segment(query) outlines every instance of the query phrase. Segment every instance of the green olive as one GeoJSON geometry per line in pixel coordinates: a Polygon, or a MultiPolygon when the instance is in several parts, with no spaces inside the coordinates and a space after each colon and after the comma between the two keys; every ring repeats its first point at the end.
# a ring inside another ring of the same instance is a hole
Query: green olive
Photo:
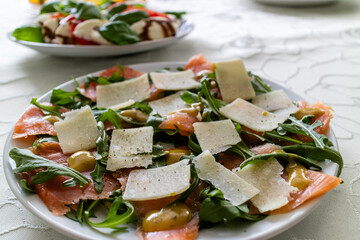
{"type": "Polygon", "coordinates": [[[326,112],[322,109],[317,108],[313,108],[307,107],[309,108],[303,108],[298,110],[294,115],[296,118],[300,120],[301,119],[305,116],[307,115],[311,115],[315,117],[319,117],[325,113],[326,112]]]}
{"type": "Polygon", "coordinates": [[[181,156],[185,155],[189,155],[190,153],[190,151],[186,149],[172,149],[168,151],[166,155],[166,164],[169,165],[178,162],[180,160],[181,156]]]}
{"type": "Polygon", "coordinates": [[[68,160],[69,167],[80,172],[88,171],[94,169],[95,165],[95,157],[91,152],[87,151],[78,151],[70,156],[68,160]]]}
{"type": "Polygon", "coordinates": [[[178,228],[185,225],[192,219],[192,215],[190,210],[185,204],[181,203],[176,203],[169,206],[165,207],[160,210],[156,210],[148,212],[145,216],[142,223],[142,227],[143,231],[147,232],[151,232],[169,230],[178,228]]]}
{"type": "Polygon", "coordinates": [[[136,121],[142,122],[146,122],[148,117],[148,115],[139,110],[133,109],[129,109],[121,112],[121,115],[131,118],[136,121]]]}
{"type": "Polygon", "coordinates": [[[53,115],[49,115],[42,118],[42,119],[47,121],[51,123],[52,124],[61,120],[59,117],[53,115]]]}

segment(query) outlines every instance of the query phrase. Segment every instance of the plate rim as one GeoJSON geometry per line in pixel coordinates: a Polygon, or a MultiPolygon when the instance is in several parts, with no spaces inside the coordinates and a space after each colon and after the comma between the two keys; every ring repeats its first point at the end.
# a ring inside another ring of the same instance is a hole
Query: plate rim
{"type": "MultiPolygon", "coordinates": [[[[47,216],[40,210],[32,205],[27,196],[23,196],[25,190],[20,185],[18,181],[20,177],[13,173],[13,169],[10,163],[9,153],[12,137],[13,130],[16,122],[11,127],[11,129],[5,141],[3,152],[3,170],[9,187],[19,202],[29,211],[47,224],[56,231],[71,238],[78,239],[98,239],[96,238],[89,238],[89,236],[85,236],[80,232],[70,228],[66,225],[61,224],[56,222],[56,215],[47,216]]],[[[287,222],[274,228],[263,231],[245,239],[268,239],[277,235],[283,232],[297,224],[312,212],[320,203],[324,196],[320,196],[304,203],[302,206],[286,214],[292,215],[297,214],[296,219],[291,219],[287,222]]],[[[168,62],[164,61],[162,62],[142,63],[126,65],[134,69],[144,67],[155,68],[155,66],[164,66],[168,65],[177,66],[183,66],[187,62],[179,61],[170,61],[168,62]]],[[[334,145],[334,149],[339,150],[339,146],[334,131],[330,127],[329,136],[334,145]]],[[[272,80],[264,79],[267,82],[269,82],[285,90],[290,92],[300,99],[304,99],[303,98],[284,86],[272,80]]],[[[53,89],[63,88],[69,85],[74,84],[72,79],[57,86],[53,89]]],[[[52,89],[37,98],[41,100],[50,96],[52,89]]],[[[81,83],[87,75],[76,77],[81,83]]],[[[106,69],[90,73],[88,73],[91,74],[98,74],[106,69]]],[[[20,118],[23,114],[31,105],[30,103],[29,105],[20,116],[20,118]]],[[[197,239],[202,240],[200,231],[197,239]]],[[[37,195],[36,196],[41,203],[45,205],[37,195]]],[[[335,167],[333,175],[335,175],[337,167],[335,167]]],[[[256,222],[261,224],[262,221],[256,222]]]]}

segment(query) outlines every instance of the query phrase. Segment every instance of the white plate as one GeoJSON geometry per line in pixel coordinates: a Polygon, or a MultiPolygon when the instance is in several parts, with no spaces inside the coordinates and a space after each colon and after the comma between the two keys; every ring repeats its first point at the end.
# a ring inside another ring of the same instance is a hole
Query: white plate
{"type": "MultiPolygon", "coordinates": [[[[36,194],[29,193],[22,188],[19,183],[20,178],[12,172],[15,167],[15,163],[9,158],[8,153],[11,148],[16,147],[24,148],[19,142],[11,139],[12,131],[11,131],[5,143],[3,165],[6,178],[11,189],[19,201],[31,212],[40,218],[56,230],[63,234],[75,239],[110,240],[119,239],[128,240],[137,239],[134,232],[135,228],[129,228],[129,232],[107,235],[102,234],[91,229],[85,225],[81,225],[65,217],[54,216],[36,194]]],[[[321,198],[318,198],[308,202],[300,207],[289,213],[271,216],[259,222],[255,222],[235,221],[227,225],[220,225],[210,229],[200,230],[198,240],[212,239],[216,240],[221,239],[227,240],[244,239],[267,239],[276,235],[286,230],[294,225],[310,214],[319,202],[321,198]]],[[[184,62],[161,62],[157,63],[151,63],[131,65],[129,66],[140,71],[147,72],[153,71],[169,67],[174,69],[180,66],[185,66],[184,62]]],[[[323,172],[334,175],[337,170],[337,164],[333,163],[328,163],[323,166],[323,172]]],[[[57,87],[71,92],[75,87],[72,80],[57,87]]],[[[293,101],[302,99],[294,92],[284,89],[289,96],[293,101]]],[[[50,91],[38,99],[40,101],[49,101],[51,93],[50,91]]],[[[328,137],[334,143],[335,149],[339,149],[334,135],[331,131],[328,137]]],[[[283,89],[280,85],[270,81],[265,81],[272,85],[273,89],[283,89]]],[[[77,78],[80,83],[84,81],[85,76],[77,78]]]]}
{"type": "Polygon", "coordinates": [[[339,0],[253,0],[260,3],[271,5],[286,6],[304,6],[302,7],[309,6],[315,6],[329,4],[337,2],[339,0]]]}
{"type": "Polygon", "coordinates": [[[20,40],[16,40],[12,35],[12,31],[7,34],[9,39],[14,42],[37,51],[42,53],[59,56],[76,57],[99,57],[114,56],[123,55],[147,51],[152,50],[166,46],[172,44],[188,35],[194,28],[194,24],[190,20],[183,16],[182,22],[177,32],[176,36],[155,40],[147,41],[143,41],[138,43],[126,45],[88,45],[90,46],[82,45],[59,44],[41,43],[31,42],[20,40]]]}

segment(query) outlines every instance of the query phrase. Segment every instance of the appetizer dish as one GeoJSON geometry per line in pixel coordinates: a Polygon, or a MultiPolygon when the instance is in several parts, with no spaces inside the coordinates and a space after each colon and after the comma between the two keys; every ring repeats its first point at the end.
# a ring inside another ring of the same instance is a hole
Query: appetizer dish
{"type": "MultiPolygon", "coordinates": [[[[196,239],[201,232],[221,224],[252,225],[272,217],[299,211],[301,205],[329,191],[341,183],[342,158],[328,137],[332,108],[319,102],[311,105],[303,101],[293,102],[285,90],[275,90],[258,76],[246,70],[242,60],[211,62],[201,54],[191,58],[186,65],[173,71],[167,68],[145,73],[129,67],[115,66],[97,74],[89,75],[82,81],[74,79],[75,89],[68,91],[59,88],[52,90],[50,102],[41,102],[33,98],[31,104],[14,127],[12,138],[30,147],[26,148],[13,147],[9,152],[9,156],[16,164],[13,169],[24,189],[37,195],[54,215],[67,217],[77,222],[72,224],[73,228],[84,225],[104,234],[112,233],[111,237],[127,234],[124,239],[196,239]],[[323,172],[327,165],[336,165],[335,176],[323,172]]],[[[225,232],[218,238],[225,239],[225,232]]]]}
{"type": "Polygon", "coordinates": [[[98,6],[88,2],[68,1],[54,1],[45,3],[41,9],[37,21],[36,26],[26,26],[15,29],[12,35],[16,40],[21,40],[30,42],[60,44],[83,45],[122,45],[133,44],[142,41],[156,40],[175,36],[182,22],[182,16],[185,12],[170,12],[164,13],[150,10],[138,3],[130,3],[105,1],[102,5],[98,6]]]}

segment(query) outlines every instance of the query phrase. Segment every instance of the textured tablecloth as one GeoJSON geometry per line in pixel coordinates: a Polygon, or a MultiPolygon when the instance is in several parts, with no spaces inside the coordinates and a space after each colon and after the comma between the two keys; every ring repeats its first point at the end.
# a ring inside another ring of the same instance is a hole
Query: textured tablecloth
{"type": "MultiPolygon", "coordinates": [[[[36,13],[26,1],[2,0],[0,12],[0,155],[3,156],[3,145],[11,127],[28,105],[31,98],[40,96],[50,89],[68,80],[73,76],[79,76],[118,64],[127,64],[158,61],[184,61],[194,54],[202,53],[211,60],[235,58],[243,58],[247,68],[262,76],[277,82],[296,92],[310,102],[321,100],[334,108],[336,114],[332,123],[345,163],[342,176],[344,183],[324,197],[319,207],[305,219],[294,227],[274,238],[283,240],[288,239],[298,240],[313,239],[360,239],[360,1],[355,0],[343,1],[333,5],[313,8],[284,8],[259,5],[249,0],[208,0],[148,1],[150,6],[161,9],[178,11],[185,10],[195,23],[195,30],[183,40],[171,46],[158,50],[122,57],[87,59],[78,59],[60,58],[43,55],[10,42],[4,34],[15,27],[32,21],[36,13]]],[[[4,177],[1,160],[0,166],[0,239],[20,239],[55,240],[68,238],[53,230],[22,207],[11,192],[4,177]]]]}

